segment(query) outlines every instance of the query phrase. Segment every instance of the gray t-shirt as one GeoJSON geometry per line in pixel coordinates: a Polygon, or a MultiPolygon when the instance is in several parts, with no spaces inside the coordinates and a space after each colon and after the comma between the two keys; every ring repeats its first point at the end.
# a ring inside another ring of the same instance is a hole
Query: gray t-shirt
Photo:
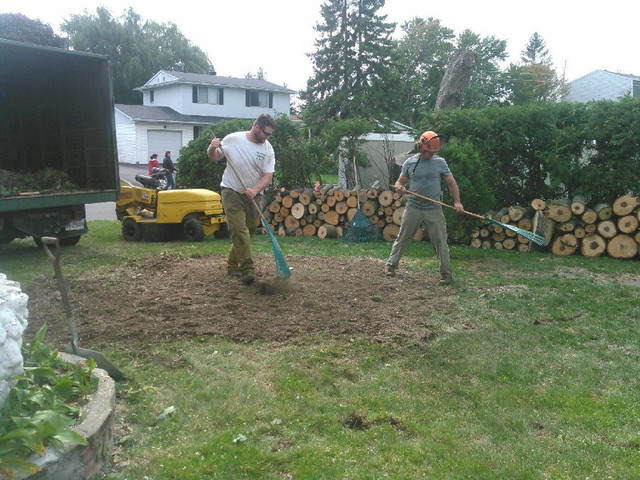
{"type": "MultiPolygon", "coordinates": [[[[452,174],[445,159],[436,155],[429,159],[420,159],[420,154],[416,154],[405,161],[402,167],[401,175],[409,178],[407,186],[408,189],[423,196],[442,202],[442,193],[441,178],[451,176],[452,174]]],[[[439,205],[419,198],[415,196],[410,196],[406,205],[420,209],[428,209],[441,208],[439,205]]]]}

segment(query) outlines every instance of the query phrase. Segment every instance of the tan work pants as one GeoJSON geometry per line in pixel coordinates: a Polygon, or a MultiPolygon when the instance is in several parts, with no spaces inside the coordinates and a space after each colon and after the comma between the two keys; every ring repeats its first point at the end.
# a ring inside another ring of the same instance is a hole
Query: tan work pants
{"type": "Polygon", "coordinates": [[[423,210],[415,208],[407,207],[403,214],[401,226],[398,236],[394,242],[390,256],[385,264],[395,269],[397,266],[404,251],[411,241],[417,230],[421,225],[425,226],[431,242],[440,261],[440,273],[442,278],[447,280],[452,279],[452,270],[450,262],[449,248],[447,242],[447,231],[445,218],[441,208],[423,210]]]}
{"type": "MultiPolygon", "coordinates": [[[[256,209],[253,202],[245,195],[228,188],[222,188],[221,196],[230,235],[232,242],[227,261],[227,269],[231,272],[236,272],[245,273],[254,271],[254,262],[252,258],[250,243],[251,236],[255,233],[259,220],[259,213],[256,209]]],[[[256,204],[261,205],[262,199],[262,195],[257,195],[255,199],[256,204]]]]}

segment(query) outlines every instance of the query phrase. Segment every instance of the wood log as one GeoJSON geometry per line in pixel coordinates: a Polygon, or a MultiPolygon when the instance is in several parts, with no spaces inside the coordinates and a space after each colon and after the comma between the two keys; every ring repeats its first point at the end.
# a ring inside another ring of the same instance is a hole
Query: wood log
{"type": "Polygon", "coordinates": [[[606,220],[610,219],[613,215],[613,210],[610,204],[604,203],[600,203],[596,205],[593,208],[596,213],[599,220],[606,220]]]}
{"type": "Polygon", "coordinates": [[[372,215],[374,215],[378,208],[378,206],[377,201],[371,200],[366,200],[362,205],[361,209],[364,214],[368,217],[372,215]]]}
{"type": "Polygon", "coordinates": [[[520,235],[517,235],[517,239],[518,243],[523,244],[529,244],[530,242],[531,241],[527,238],[520,235]]]}
{"type": "Polygon", "coordinates": [[[335,206],[335,210],[338,214],[342,215],[346,213],[349,207],[345,201],[338,201],[335,206]]]}
{"type": "Polygon", "coordinates": [[[280,236],[286,236],[286,229],[283,224],[280,224],[277,229],[277,235],[280,236]]]}
{"type": "Polygon", "coordinates": [[[635,215],[626,215],[618,218],[617,222],[618,230],[623,233],[627,234],[631,234],[637,231],[640,223],[638,219],[635,215]]]}
{"type": "Polygon", "coordinates": [[[505,227],[504,232],[506,236],[506,237],[511,238],[515,237],[518,234],[512,230],[506,228],[505,227]]]}
{"type": "Polygon", "coordinates": [[[381,189],[375,188],[370,188],[366,189],[366,195],[368,199],[377,199],[379,194],[379,189],[381,192],[381,189]]]}
{"type": "Polygon", "coordinates": [[[290,215],[286,217],[284,221],[285,229],[290,230],[294,230],[300,227],[300,224],[298,219],[291,215],[290,215]]]}
{"type": "Polygon", "coordinates": [[[402,219],[402,217],[404,213],[405,207],[398,207],[400,208],[395,209],[392,216],[392,220],[393,224],[397,225],[401,225],[402,219]]]}
{"type": "Polygon", "coordinates": [[[640,204],[640,198],[634,195],[628,194],[617,198],[614,202],[612,208],[614,214],[618,216],[624,216],[628,215],[634,211],[640,204]]]}
{"type": "Polygon", "coordinates": [[[504,249],[503,242],[499,241],[498,242],[494,242],[493,246],[495,249],[502,250],[504,249]]]}
{"type": "Polygon", "coordinates": [[[491,238],[496,242],[502,242],[507,238],[505,232],[503,231],[501,232],[495,232],[493,233],[491,238]]]}
{"type": "Polygon", "coordinates": [[[388,242],[390,241],[394,241],[397,237],[399,232],[400,227],[397,225],[392,223],[387,225],[383,228],[382,235],[384,240],[388,242]]]}
{"type": "Polygon", "coordinates": [[[562,232],[573,232],[578,224],[578,220],[574,217],[566,221],[558,224],[556,225],[556,229],[557,229],[562,232]]]}
{"type": "Polygon", "coordinates": [[[349,208],[347,212],[347,218],[349,222],[351,222],[353,218],[358,211],[358,208],[349,208]]]}
{"type": "Polygon", "coordinates": [[[530,251],[530,246],[527,244],[518,243],[517,250],[521,252],[526,253],[530,251]]]}
{"type": "Polygon", "coordinates": [[[350,195],[350,196],[346,198],[346,202],[349,208],[357,208],[358,206],[358,197],[355,195],[350,195]]]}
{"type": "Polygon", "coordinates": [[[503,248],[509,250],[515,249],[517,243],[515,239],[513,238],[507,238],[502,242],[503,244],[503,248]]]}
{"type": "Polygon", "coordinates": [[[285,217],[289,215],[290,215],[290,208],[289,208],[282,206],[278,213],[284,218],[285,217]]]}
{"type": "Polygon", "coordinates": [[[304,189],[303,188],[299,188],[297,189],[293,189],[288,192],[288,195],[292,197],[293,199],[297,199],[304,189]]]}
{"type": "Polygon", "coordinates": [[[568,199],[557,199],[550,202],[547,207],[545,211],[546,216],[551,219],[559,223],[568,221],[571,217],[572,213],[568,199]]]}
{"type": "Polygon", "coordinates": [[[475,227],[472,231],[471,236],[473,238],[479,238],[480,236],[480,231],[479,227],[475,227]]]}
{"type": "Polygon", "coordinates": [[[489,237],[491,232],[490,231],[488,227],[481,227],[480,230],[480,237],[483,238],[487,238],[489,237]]]}
{"type": "Polygon", "coordinates": [[[331,210],[331,206],[327,203],[322,203],[320,206],[321,212],[325,213],[331,210]]]}
{"type": "Polygon", "coordinates": [[[318,228],[323,224],[323,220],[322,220],[318,218],[317,219],[313,221],[313,225],[317,228],[318,228]]]}
{"type": "Polygon", "coordinates": [[[571,210],[574,215],[581,215],[585,211],[586,207],[586,200],[584,196],[580,195],[575,195],[570,205],[571,210]]]}
{"type": "Polygon", "coordinates": [[[634,236],[635,241],[640,244],[640,231],[638,231],[634,236]]]}
{"type": "Polygon", "coordinates": [[[553,241],[552,246],[552,253],[559,255],[570,255],[576,252],[579,246],[579,242],[577,238],[572,233],[568,233],[558,237],[553,241]]]}
{"type": "Polygon", "coordinates": [[[305,205],[299,202],[294,204],[291,208],[291,216],[299,220],[299,219],[303,218],[306,214],[306,209],[305,205]]]}
{"type": "Polygon", "coordinates": [[[579,225],[581,226],[577,226],[573,231],[573,233],[577,238],[581,239],[585,237],[586,235],[586,231],[584,227],[584,226],[579,225]]]}
{"type": "Polygon", "coordinates": [[[588,208],[586,208],[580,218],[586,224],[594,224],[598,221],[598,216],[594,209],[588,208]]]}
{"type": "Polygon", "coordinates": [[[597,225],[595,224],[588,224],[584,226],[586,232],[589,233],[596,233],[597,231],[597,225]]]}
{"type": "Polygon", "coordinates": [[[546,208],[546,203],[544,200],[540,199],[535,199],[531,201],[531,207],[536,211],[544,211],[546,208]]]}
{"type": "Polygon", "coordinates": [[[597,225],[597,231],[600,235],[606,239],[610,239],[616,236],[617,232],[616,226],[613,220],[602,220],[597,225]]]}
{"type": "Polygon", "coordinates": [[[418,228],[412,239],[414,241],[422,241],[424,237],[424,232],[422,228],[418,228]]]}
{"type": "Polygon", "coordinates": [[[503,223],[508,223],[510,219],[509,216],[509,212],[508,207],[506,207],[498,211],[494,217],[494,219],[503,223]]]}
{"type": "Polygon", "coordinates": [[[585,236],[582,240],[581,245],[581,254],[586,257],[597,257],[602,255],[606,250],[606,241],[600,235],[594,234],[590,234],[585,236]]]}
{"type": "Polygon", "coordinates": [[[316,226],[312,223],[308,223],[303,227],[302,232],[303,236],[311,237],[316,235],[317,230],[316,226]]]}
{"type": "Polygon", "coordinates": [[[335,197],[336,202],[340,202],[344,200],[345,196],[344,195],[344,191],[340,188],[336,188],[332,190],[333,194],[334,199],[335,197]]]}
{"type": "Polygon", "coordinates": [[[315,197],[315,192],[311,189],[304,189],[300,194],[298,198],[300,202],[304,205],[310,205],[312,201],[315,197]]]}
{"type": "Polygon", "coordinates": [[[307,205],[308,212],[310,215],[314,215],[317,214],[319,208],[317,204],[312,202],[307,205]]]}
{"type": "Polygon", "coordinates": [[[527,215],[527,211],[525,207],[517,206],[512,206],[508,207],[508,212],[510,221],[515,222],[517,222],[527,215]]]}
{"type": "Polygon", "coordinates": [[[378,195],[378,200],[380,204],[381,205],[387,207],[385,206],[390,206],[393,202],[394,201],[393,194],[394,193],[389,190],[382,190],[378,195]]]}
{"type": "Polygon", "coordinates": [[[290,209],[294,202],[294,199],[289,195],[287,195],[282,198],[282,206],[290,209]]]}
{"type": "Polygon", "coordinates": [[[322,186],[319,190],[320,195],[319,195],[316,194],[316,197],[325,196],[329,195],[329,192],[336,186],[333,184],[329,184],[322,186]]]}
{"type": "Polygon", "coordinates": [[[335,196],[328,196],[325,200],[325,204],[332,208],[333,207],[334,207],[337,202],[337,198],[336,200],[335,196]]]}
{"type": "Polygon", "coordinates": [[[630,259],[637,255],[638,251],[638,244],[631,235],[621,234],[611,239],[607,244],[607,252],[611,257],[621,259],[630,259]]]}
{"type": "Polygon", "coordinates": [[[334,210],[330,210],[325,213],[324,218],[325,223],[335,226],[337,226],[339,222],[339,214],[334,210]]]}
{"type": "Polygon", "coordinates": [[[483,240],[482,245],[482,249],[490,249],[492,246],[492,242],[489,240],[483,240]]]}
{"type": "Polygon", "coordinates": [[[283,222],[285,217],[281,212],[279,212],[274,214],[273,220],[276,224],[279,223],[283,222]]]}
{"type": "Polygon", "coordinates": [[[517,222],[517,227],[524,230],[531,230],[532,228],[532,221],[529,217],[525,217],[523,218],[517,222]]]}
{"type": "Polygon", "coordinates": [[[280,202],[276,201],[274,201],[270,203],[268,207],[268,210],[273,213],[277,213],[280,210],[281,206],[280,202]]]}
{"type": "Polygon", "coordinates": [[[318,228],[317,232],[317,236],[322,239],[327,238],[338,238],[338,228],[334,225],[324,224],[318,228]]]}
{"type": "Polygon", "coordinates": [[[472,240],[470,246],[473,248],[477,248],[477,249],[481,248],[482,244],[482,240],[479,238],[472,238],[472,240]]]}

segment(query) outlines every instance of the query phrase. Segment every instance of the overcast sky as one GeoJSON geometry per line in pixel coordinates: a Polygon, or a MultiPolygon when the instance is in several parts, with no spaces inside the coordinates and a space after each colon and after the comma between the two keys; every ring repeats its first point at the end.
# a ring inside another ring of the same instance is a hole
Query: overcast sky
{"type": "MultiPolygon", "coordinates": [[[[297,90],[303,89],[312,73],[312,67],[307,54],[313,53],[316,34],[314,26],[322,20],[320,10],[321,0],[218,0],[181,2],[158,0],[105,0],[97,2],[89,0],[2,1],[0,13],[20,13],[51,25],[58,34],[62,22],[73,14],[95,13],[96,6],[103,5],[117,18],[130,6],[145,19],[161,23],[174,22],[186,38],[207,53],[219,75],[238,77],[263,69],[267,80],[297,90]]],[[[637,29],[640,7],[632,0],[610,0],[605,2],[564,0],[540,0],[532,1],[504,0],[423,2],[414,0],[388,0],[381,13],[389,15],[387,20],[401,24],[416,16],[437,18],[457,34],[467,28],[483,36],[493,36],[507,41],[509,62],[516,62],[531,35],[537,31],[545,40],[559,75],[570,81],[597,69],[640,75],[640,56],[637,51],[637,29]]]]}

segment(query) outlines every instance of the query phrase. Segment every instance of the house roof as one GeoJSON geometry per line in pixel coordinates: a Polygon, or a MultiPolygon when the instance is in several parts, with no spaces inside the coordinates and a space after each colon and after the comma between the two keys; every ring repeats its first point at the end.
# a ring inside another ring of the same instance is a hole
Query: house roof
{"type": "MultiPolygon", "coordinates": [[[[166,82],[150,84],[147,82],[144,86],[136,88],[139,90],[146,90],[174,84],[178,83],[196,85],[207,85],[271,91],[293,94],[299,93],[298,92],[265,80],[246,78],[227,77],[208,74],[199,74],[166,70],[161,70],[159,73],[163,72],[175,78],[166,82]]],[[[150,81],[158,75],[156,74],[150,81]]]]}
{"type": "Polygon", "coordinates": [[[169,107],[116,104],[115,108],[125,115],[136,121],[159,122],[170,123],[207,124],[216,123],[227,120],[231,120],[231,117],[209,116],[187,115],[181,114],[169,107]]]}
{"type": "Polygon", "coordinates": [[[630,93],[634,94],[634,84],[640,81],[640,77],[629,74],[624,74],[602,70],[595,70],[568,83],[569,91],[564,99],[570,101],[585,102],[605,99],[616,100],[620,97],[630,93]]]}

